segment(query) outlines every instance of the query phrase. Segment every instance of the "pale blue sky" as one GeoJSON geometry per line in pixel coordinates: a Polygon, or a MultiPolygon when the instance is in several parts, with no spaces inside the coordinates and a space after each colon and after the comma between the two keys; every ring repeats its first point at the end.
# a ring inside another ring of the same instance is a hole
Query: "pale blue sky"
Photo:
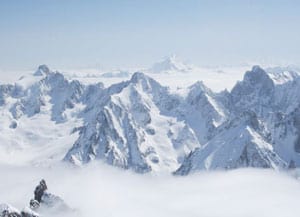
{"type": "Polygon", "coordinates": [[[147,1],[127,0],[21,0],[0,0],[0,69],[9,69],[34,68],[41,63],[45,63],[56,68],[99,67],[113,67],[148,65],[164,56],[175,54],[190,62],[200,65],[239,64],[244,62],[263,61],[275,63],[300,63],[300,1],[296,0],[230,0],[208,1],[194,0],[151,0],[147,1]]]}

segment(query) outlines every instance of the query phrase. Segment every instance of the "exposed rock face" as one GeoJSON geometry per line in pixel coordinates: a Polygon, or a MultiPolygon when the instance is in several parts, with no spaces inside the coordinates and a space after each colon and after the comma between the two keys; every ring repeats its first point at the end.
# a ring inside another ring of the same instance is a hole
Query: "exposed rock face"
{"type": "Polygon", "coordinates": [[[39,184],[35,189],[34,194],[34,200],[38,201],[40,204],[42,200],[42,197],[47,189],[47,186],[45,180],[41,180],[39,184]]]}
{"type": "Polygon", "coordinates": [[[41,76],[46,75],[50,73],[50,70],[48,66],[44,64],[45,65],[41,65],[37,68],[39,69],[33,74],[36,76],[41,76]]]}
{"type": "Polygon", "coordinates": [[[34,198],[36,199],[31,199],[29,203],[30,207],[26,207],[21,211],[8,204],[0,204],[0,217],[37,217],[41,216],[36,212],[39,212],[48,216],[65,215],[69,214],[67,215],[73,214],[70,216],[74,216],[74,210],[70,209],[66,204],[60,197],[47,192],[47,186],[45,180],[41,180],[38,186],[35,188],[34,193],[34,198]]]}
{"type": "Polygon", "coordinates": [[[233,107],[236,113],[242,112],[246,110],[250,110],[255,112],[259,116],[263,116],[267,115],[269,106],[273,104],[274,84],[272,80],[263,69],[258,66],[254,66],[251,71],[245,73],[243,81],[236,84],[232,90],[230,95],[232,101],[233,107]]]}
{"type": "Polygon", "coordinates": [[[53,213],[57,213],[62,212],[62,213],[71,212],[72,210],[66,204],[63,199],[58,196],[55,195],[47,192],[47,186],[46,181],[42,179],[39,184],[35,189],[34,194],[34,199],[30,199],[30,208],[36,211],[40,210],[53,213]]]}

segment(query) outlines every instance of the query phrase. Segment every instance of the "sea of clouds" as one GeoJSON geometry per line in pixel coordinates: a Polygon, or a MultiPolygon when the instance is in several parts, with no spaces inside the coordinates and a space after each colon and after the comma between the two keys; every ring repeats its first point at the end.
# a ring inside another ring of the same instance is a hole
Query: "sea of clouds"
{"type": "MultiPolygon", "coordinates": [[[[47,168],[0,166],[0,203],[8,203],[20,209],[28,205],[29,200],[33,197],[33,189],[43,177],[47,182],[49,191],[62,197],[68,205],[76,210],[76,216],[88,217],[93,216],[118,217],[122,216],[165,217],[201,217],[251,217],[255,216],[264,217],[299,217],[300,181],[293,175],[287,173],[270,170],[254,169],[241,169],[230,171],[202,172],[186,177],[176,177],[169,175],[158,175],[148,174],[140,175],[99,164],[93,164],[83,168],[73,168],[62,165],[47,168]]],[[[62,213],[60,216],[67,216],[62,213]]]]}

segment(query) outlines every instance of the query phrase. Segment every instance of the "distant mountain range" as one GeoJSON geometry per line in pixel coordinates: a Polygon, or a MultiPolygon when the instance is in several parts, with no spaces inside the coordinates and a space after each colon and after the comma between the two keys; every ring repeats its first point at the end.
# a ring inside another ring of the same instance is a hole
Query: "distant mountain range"
{"type": "MultiPolygon", "coordinates": [[[[183,175],[202,170],[221,169],[230,169],[242,167],[256,167],[282,169],[300,166],[300,77],[297,69],[280,67],[264,69],[257,66],[246,72],[242,81],[236,83],[231,91],[213,92],[201,82],[176,91],[169,89],[142,72],[137,72],[131,75],[126,72],[105,74],[105,76],[131,76],[128,80],[106,87],[101,83],[87,85],[75,80],[66,79],[62,73],[52,71],[45,65],[41,65],[33,75],[22,78],[14,84],[0,84],[0,148],[2,163],[20,163],[41,164],[63,161],[81,165],[98,160],[117,167],[134,170],[139,173],[152,172],[165,172],[183,175]]],[[[193,69],[171,58],[151,68],[153,73],[176,71],[185,73],[193,69]]]]}

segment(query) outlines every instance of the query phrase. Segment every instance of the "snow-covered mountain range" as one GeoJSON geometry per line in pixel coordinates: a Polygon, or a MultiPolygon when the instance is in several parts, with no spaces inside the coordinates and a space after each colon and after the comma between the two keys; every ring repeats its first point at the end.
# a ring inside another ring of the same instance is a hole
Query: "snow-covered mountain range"
{"type": "Polygon", "coordinates": [[[246,72],[242,81],[237,82],[231,91],[214,92],[199,80],[187,87],[174,89],[162,85],[152,78],[152,74],[176,71],[187,76],[191,68],[171,59],[151,67],[152,72],[121,73],[124,81],[107,86],[102,83],[87,84],[67,78],[61,73],[52,71],[45,65],[41,65],[34,74],[22,77],[13,84],[0,84],[0,162],[7,164],[49,164],[63,161],[78,165],[82,165],[97,160],[125,169],[130,169],[140,173],[151,172],[165,172],[185,175],[199,170],[224,169],[243,167],[284,168],[300,166],[300,77],[297,69],[277,67],[264,69],[257,66],[246,72]]]}

